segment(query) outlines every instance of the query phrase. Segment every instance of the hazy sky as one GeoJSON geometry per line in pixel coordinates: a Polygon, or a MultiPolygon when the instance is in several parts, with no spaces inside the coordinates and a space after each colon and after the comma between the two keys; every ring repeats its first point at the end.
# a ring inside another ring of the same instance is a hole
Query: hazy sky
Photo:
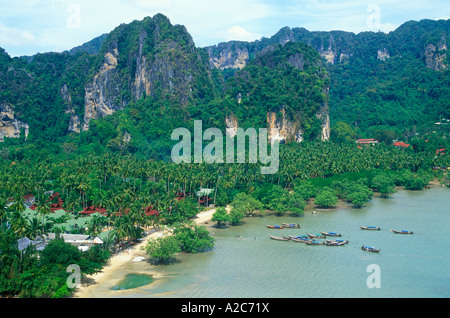
{"type": "Polygon", "coordinates": [[[185,25],[197,46],[201,47],[229,40],[246,40],[250,41],[271,36],[284,26],[295,27],[303,27],[311,31],[345,30],[357,33],[363,31],[392,31],[406,21],[426,19],[450,19],[450,4],[448,0],[423,1],[411,0],[407,1],[345,0],[341,1],[329,0],[219,0],[41,0],[0,0],[0,44],[11,56],[30,55],[40,52],[56,51],[60,52],[82,44],[104,33],[108,33],[120,24],[142,19],[146,16],[153,16],[157,13],[162,13],[168,17],[172,23],[185,25]]]}

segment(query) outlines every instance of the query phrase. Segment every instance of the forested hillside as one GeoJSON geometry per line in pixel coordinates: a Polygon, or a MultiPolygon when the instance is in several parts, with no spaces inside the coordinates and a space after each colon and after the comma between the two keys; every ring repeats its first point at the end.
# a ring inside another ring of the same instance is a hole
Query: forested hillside
{"type": "Polygon", "coordinates": [[[202,208],[218,207],[211,220],[232,226],[242,224],[245,217],[271,213],[281,216],[302,216],[306,204],[328,209],[339,203],[358,210],[375,196],[389,198],[398,186],[410,190],[422,190],[433,180],[449,186],[450,144],[448,139],[449,97],[448,21],[408,22],[392,33],[310,32],[301,28],[284,28],[271,38],[253,42],[229,42],[206,48],[197,48],[184,26],[171,24],[167,17],[158,14],[140,21],[120,25],[111,32],[66,52],[12,58],[0,48],[0,297],[69,297],[73,290],[67,283],[68,265],[79,264],[83,276],[101,271],[110,256],[143,239],[150,229],[165,227],[175,235],[160,236],[145,247],[151,261],[168,261],[178,252],[196,253],[213,249],[214,237],[204,228],[191,223],[202,208]],[[269,139],[280,141],[276,172],[262,174],[263,160],[257,162],[176,164],[171,159],[171,148],[178,140],[170,140],[174,128],[186,127],[192,132],[195,119],[203,121],[203,129],[214,127],[228,133],[237,128],[268,128],[269,139]],[[60,239],[45,241],[48,233],[100,236],[103,243],[84,252],[60,239]],[[18,242],[42,241],[42,251],[32,245],[20,250],[18,242]],[[354,143],[360,137],[378,138],[380,142],[373,145],[354,143]],[[392,144],[392,140],[400,138],[409,143],[392,144]]]}
{"type": "Polygon", "coordinates": [[[324,32],[320,31],[311,32],[303,28],[283,28],[272,37],[253,42],[244,42],[234,41],[222,43],[206,48],[209,53],[211,65],[227,74],[245,65],[267,46],[277,43],[300,42],[310,45],[321,55],[326,64],[331,80],[329,96],[330,113],[332,129],[339,121],[349,124],[363,137],[377,137],[388,134],[397,138],[410,137],[418,132],[422,133],[435,130],[434,123],[450,116],[449,111],[449,75],[448,45],[450,38],[450,20],[423,20],[407,22],[388,34],[381,32],[362,32],[358,34],[341,31],[324,32]]]}
{"type": "Polygon", "coordinates": [[[158,14],[140,21],[120,25],[112,31],[67,52],[38,54],[30,57],[10,57],[4,50],[0,49],[0,135],[2,156],[10,158],[59,152],[101,153],[108,150],[123,153],[139,153],[155,159],[166,158],[170,152],[172,130],[179,127],[191,128],[194,119],[202,119],[206,128],[268,127],[271,138],[282,141],[327,140],[354,140],[359,137],[376,138],[390,144],[395,139],[407,140],[436,130],[435,122],[442,122],[448,126],[450,96],[448,50],[449,20],[408,22],[389,34],[369,32],[355,33],[341,31],[311,32],[303,28],[284,28],[272,37],[252,42],[232,41],[205,48],[197,48],[185,27],[171,24],[164,15],[158,14]]]}
{"type": "Polygon", "coordinates": [[[232,127],[268,127],[279,140],[327,139],[329,135],[328,94],[330,80],[319,54],[310,46],[300,43],[269,46],[250,64],[235,74],[228,74],[210,67],[208,51],[196,47],[190,35],[183,26],[171,24],[165,16],[158,14],[152,18],[121,25],[105,36],[100,37],[69,52],[41,54],[31,57],[11,59],[6,52],[2,52],[2,86],[1,104],[8,119],[4,121],[3,136],[5,140],[2,156],[14,158],[57,151],[85,153],[111,151],[122,153],[139,153],[155,159],[162,159],[170,156],[170,134],[176,127],[191,128],[195,119],[203,119],[205,127],[216,127],[224,131],[233,122],[232,127]]]}

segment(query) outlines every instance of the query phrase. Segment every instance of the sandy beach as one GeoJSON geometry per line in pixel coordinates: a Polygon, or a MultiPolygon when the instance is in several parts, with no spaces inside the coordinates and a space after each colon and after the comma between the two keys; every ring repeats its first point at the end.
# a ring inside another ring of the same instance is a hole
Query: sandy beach
{"type": "MultiPolygon", "coordinates": [[[[145,246],[148,240],[152,240],[167,234],[165,230],[155,232],[145,237],[140,243],[130,247],[119,253],[112,256],[106,266],[99,272],[95,274],[86,276],[86,281],[89,283],[82,283],[72,295],[73,298],[88,298],[90,293],[94,289],[100,284],[107,281],[112,275],[124,265],[129,262],[131,262],[137,257],[146,257],[145,251],[141,250],[141,247],[145,246]]],[[[215,210],[214,208],[209,210],[200,212],[194,220],[196,224],[204,224],[210,221],[215,210]]]]}
{"type": "MultiPolygon", "coordinates": [[[[113,277],[115,273],[128,263],[133,261],[137,257],[142,257],[147,258],[146,253],[140,248],[146,245],[148,240],[152,240],[168,234],[168,231],[163,230],[152,233],[144,238],[141,243],[129,247],[120,253],[113,255],[106,266],[99,272],[95,274],[86,276],[87,283],[83,283],[72,295],[73,298],[89,298],[92,291],[96,289],[100,285],[106,282],[113,277]]],[[[314,200],[310,200],[305,207],[305,213],[313,213],[313,214],[342,209],[351,205],[343,200],[339,200],[337,206],[333,208],[325,209],[317,208],[314,204],[314,200]]],[[[216,209],[211,209],[200,212],[194,220],[196,224],[201,224],[206,225],[211,219],[216,209]]],[[[430,184],[430,186],[440,186],[440,182],[433,180],[430,184]]],[[[399,190],[403,187],[396,187],[396,190],[399,190]]],[[[380,196],[377,192],[374,197],[380,196]]]]}

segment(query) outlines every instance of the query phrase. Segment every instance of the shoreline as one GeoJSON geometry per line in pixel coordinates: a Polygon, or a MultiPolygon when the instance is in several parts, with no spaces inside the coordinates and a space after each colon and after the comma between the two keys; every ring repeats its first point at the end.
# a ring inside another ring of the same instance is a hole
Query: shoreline
{"type": "MultiPolygon", "coordinates": [[[[91,275],[86,275],[86,281],[88,282],[83,283],[72,293],[71,298],[90,298],[89,294],[96,288],[110,279],[121,267],[130,262],[137,257],[146,257],[145,251],[140,249],[150,240],[166,235],[170,231],[162,230],[150,234],[143,238],[142,242],[130,247],[117,254],[113,255],[109,260],[107,265],[99,272],[91,275]]],[[[339,200],[336,207],[324,209],[325,208],[319,208],[314,205],[314,200],[309,201],[304,208],[305,213],[316,213],[334,211],[350,207],[351,205],[343,200],[339,200]]],[[[198,213],[196,218],[192,220],[198,225],[205,225],[210,230],[213,225],[209,223],[215,210],[217,209],[214,208],[198,213]]],[[[430,187],[441,186],[439,182],[435,180],[429,182],[430,187]]],[[[396,191],[400,190],[411,191],[402,188],[404,187],[395,187],[396,191]]],[[[377,195],[372,198],[379,198],[379,196],[377,195]]],[[[378,194],[375,191],[374,194],[378,194]]]]}
{"type": "MultiPolygon", "coordinates": [[[[162,230],[150,234],[143,238],[143,241],[133,246],[128,247],[119,253],[114,255],[109,259],[108,263],[100,272],[90,275],[86,275],[85,281],[87,282],[81,284],[72,294],[69,298],[90,298],[89,295],[96,287],[105,282],[118,270],[126,264],[133,261],[137,257],[146,257],[145,251],[140,248],[145,246],[149,240],[152,240],[165,235],[169,232],[168,231],[162,230]]],[[[212,216],[215,211],[215,208],[200,212],[194,220],[195,224],[201,225],[207,223],[211,220],[212,216]]]]}

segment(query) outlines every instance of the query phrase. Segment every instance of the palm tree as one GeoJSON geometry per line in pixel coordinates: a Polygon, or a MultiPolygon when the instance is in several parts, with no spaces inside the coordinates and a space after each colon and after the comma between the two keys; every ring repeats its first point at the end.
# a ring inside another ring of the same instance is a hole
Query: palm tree
{"type": "Polygon", "coordinates": [[[14,202],[9,206],[9,210],[13,212],[17,212],[21,213],[25,211],[26,209],[25,202],[21,193],[16,193],[14,196],[14,202]]]}
{"type": "Polygon", "coordinates": [[[14,211],[11,218],[11,222],[12,228],[14,232],[18,237],[22,237],[26,236],[29,232],[30,230],[30,226],[27,220],[20,212],[16,211],[14,211]]]}
{"type": "Polygon", "coordinates": [[[52,212],[49,201],[48,203],[42,195],[40,198],[37,198],[37,208],[36,210],[38,215],[39,213],[42,217],[42,235],[46,234],[45,233],[45,227],[44,229],[45,222],[45,216],[51,213],[53,213],[52,212]]]}
{"type": "Polygon", "coordinates": [[[103,222],[102,217],[101,217],[98,215],[93,215],[89,221],[88,224],[88,233],[89,233],[91,237],[95,237],[99,235],[103,226],[103,222]]]}
{"type": "Polygon", "coordinates": [[[34,217],[29,220],[30,222],[30,227],[28,233],[31,236],[29,237],[34,239],[39,236],[43,236],[43,229],[44,227],[42,223],[37,217],[34,217]]]}
{"type": "Polygon", "coordinates": [[[87,191],[90,187],[84,179],[83,181],[81,181],[77,187],[77,188],[79,191],[80,195],[80,199],[83,203],[83,207],[86,207],[87,205],[87,198],[86,193],[87,191]]]}
{"type": "Polygon", "coordinates": [[[5,198],[4,197],[0,197],[0,222],[1,220],[0,226],[0,230],[3,230],[3,220],[6,219],[7,215],[8,208],[7,208],[6,204],[7,202],[5,198]]]}

